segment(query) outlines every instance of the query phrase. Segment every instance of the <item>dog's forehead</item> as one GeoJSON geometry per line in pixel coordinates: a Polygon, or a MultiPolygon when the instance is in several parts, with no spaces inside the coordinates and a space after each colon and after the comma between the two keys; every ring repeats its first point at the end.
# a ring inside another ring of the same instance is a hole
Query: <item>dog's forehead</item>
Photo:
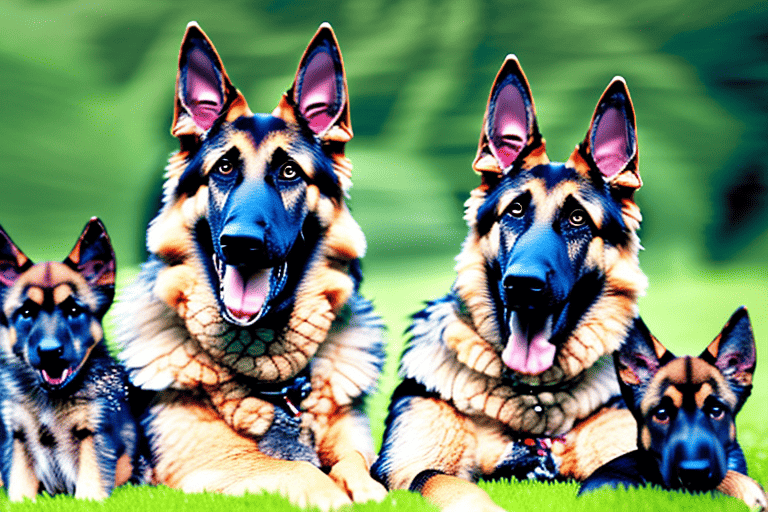
{"type": "Polygon", "coordinates": [[[723,376],[716,368],[700,358],[694,357],[680,357],[671,361],[659,370],[649,385],[649,389],[641,407],[646,414],[667,396],[677,408],[681,408],[686,398],[693,399],[696,407],[701,408],[708,397],[714,396],[732,408],[736,406],[736,397],[723,376]]]}
{"type": "Polygon", "coordinates": [[[536,166],[522,171],[516,175],[505,177],[488,199],[488,203],[494,203],[496,215],[500,216],[514,200],[526,193],[530,195],[536,208],[542,211],[544,217],[552,217],[570,196],[580,202],[599,226],[602,220],[604,207],[600,193],[594,188],[593,184],[579,175],[573,168],[557,163],[536,166]]]}
{"type": "Polygon", "coordinates": [[[81,286],[86,284],[85,279],[81,275],[71,268],[63,263],[53,261],[39,263],[33,266],[19,278],[19,282],[17,284],[25,288],[33,287],[43,289],[55,289],[62,285],[67,285],[73,288],[81,286]]]}
{"type": "Polygon", "coordinates": [[[50,297],[54,305],[58,305],[72,295],[77,295],[80,300],[92,307],[95,300],[88,284],[82,275],[63,263],[57,262],[41,262],[28,269],[14,284],[4,305],[4,313],[9,316],[13,311],[22,305],[24,301],[28,299],[41,305],[50,297]]]}
{"type": "Polygon", "coordinates": [[[275,154],[276,150],[280,149],[299,164],[307,175],[312,179],[316,174],[332,172],[332,168],[323,161],[321,143],[312,135],[303,130],[296,124],[287,122],[281,118],[266,114],[255,114],[251,116],[242,116],[229,123],[224,123],[214,135],[206,142],[203,158],[205,168],[209,168],[231,148],[237,147],[242,159],[254,167],[262,167],[269,163],[275,154]]]}

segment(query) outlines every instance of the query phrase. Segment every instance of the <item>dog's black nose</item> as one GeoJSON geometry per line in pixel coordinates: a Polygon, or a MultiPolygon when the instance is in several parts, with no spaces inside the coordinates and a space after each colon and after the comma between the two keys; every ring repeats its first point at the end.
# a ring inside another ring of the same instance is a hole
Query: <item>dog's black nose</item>
{"type": "Polygon", "coordinates": [[[507,301],[509,306],[524,308],[534,307],[541,304],[544,300],[546,293],[546,282],[541,279],[536,277],[526,276],[508,275],[503,279],[503,284],[507,301]]]}
{"type": "Polygon", "coordinates": [[[257,238],[242,236],[222,235],[220,239],[220,245],[225,263],[229,265],[243,265],[260,260],[265,248],[263,240],[257,238]]]}
{"type": "Polygon", "coordinates": [[[694,460],[686,460],[679,463],[677,471],[680,482],[684,488],[692,490],[705,490],[714,488],[717,482],[712,482],[713,476],[713,470],[712,465],[709,459],[696,459],[694,460]]]}
{"type": "Polygon", "coordinates": [[[37,351],[39,358],[43,361],[51,361],[60,359],[64,352],[64,347],[56,338],[44,338],[37,347],[37,351]]]}

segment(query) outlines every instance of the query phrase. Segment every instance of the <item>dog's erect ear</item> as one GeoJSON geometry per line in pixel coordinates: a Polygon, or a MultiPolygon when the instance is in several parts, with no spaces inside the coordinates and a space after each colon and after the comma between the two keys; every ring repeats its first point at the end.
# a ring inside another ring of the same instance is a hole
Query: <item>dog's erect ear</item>
{"type": "Polygon", "coordinates": [[[307,47],[302,57],[292,86],[285,94],[273,114],[290,122],[295,122],[306,125],[321,141],[330,143],[335,142],[343,144],[352,139],[353,133],[351,125],[347,82],[341,52],[333,30],[328,23],[323,23],[319,28],[307,47]]]}
{"type": "Polygon", "coordinates": [[[488,100],[478,149],[473,165],[474,170],[486,177],[486,173],[495,174],[505,174],[511,170],[550,162],[545,153],[545,146],[538,129],[533,100],[528,82],[516,56],[508,55],[496,77],[488,100]]]}
{"type": "Polygon", "coordinates": [[[618,351],[614,353],[614,359],[623,396],[628,406],[634,411],[638,410],[640,398],[644,395],[645,389],[661,367],[676,357],[669,351],[651,334],[641,318],[637,317],[626,338],[618,351]]]}
{"type": "Polygon", "coordinates": [[[219,56],[209,38],[195,22],[189,22],[181,45],[175,95],[174,120],[171,132],[181,140],[183,146],[187,137],[197,140],[208,131],[218,118],[231,111],[237,110],[236,115],[250,113],[244,99],[230,81],[219,56]]]}
{"type": "Polygon", "coordinates": [[[85,227],[78,240],[70,253],[64,261],[64,263],[81,274],[91,286],[103,288],[114,288],[116,265],[116,260],[111,243],[104,226],[98,218],[93,217],[85,227]]]}
{"type": "Polygon", "coordinates": [[[622,77],[615,77],[606,89],[599,101],[592,118],[591,124],[584,141],[577,146],[569,161],[581,173],[595,179],[602,179],[613,187],[622,189],[629,196],[642,185],[638,169],[638,152],[635,113],[626,83],[622,77]]]}
{"type": "Polygon", "coordinates": [[[748,396],[751,390],[753,377],[756,365],[756,347],[752,327],[746,308],[741,306],[731,317],[720,333],[700,356],[700,358],[717,367],[730,384],[738,399],[737,412],[748,396]]]}
{"type": "Polygon", "coordinates": [[[0,229],[0,287],[7,287],[12,286],[19,276],[33,265],[32,261],[16,246],[1,226],[0,229]]]}

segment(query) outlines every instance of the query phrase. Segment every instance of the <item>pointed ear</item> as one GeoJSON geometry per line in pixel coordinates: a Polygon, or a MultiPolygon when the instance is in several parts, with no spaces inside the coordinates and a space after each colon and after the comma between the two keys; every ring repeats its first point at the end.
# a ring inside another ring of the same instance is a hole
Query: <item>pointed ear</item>
{"type": "Polygon", "coordinates": [[[494,81],[487,105],[477,154],[473,163],[473,168],[476,172],[504,174],[516,163],[519,168],[525,158],[530,155],[535,158],[525,164],[529,166],[550,162],[545,153],[544,142],[538,130],[533,100],[528,82],[516,56],[508,55],[494,81]]]}
{"type": "Polygon", "coordinates": [[[218,118],[236,105],[240,105],[247,109],[244,99],[230,81],[219,56],[209,38],[195,22],[189,22],[180,49],[175,98],[174,120],[171,133],[178,138],[189,136],[198,139],[207,132],[218,118]]]}
{"type": "Polygon", "coordinates": [[[323,141],[348,142],[353,135],[351,126],[347,82],[341,52],[333,30],[328,23],[323,23],[310,42],[301,58],[294,82],[276,111],[276,115],[283,113],[282,117],[286,117],[284,110],[289,107],[293,118],[306,126],[323,141]]]}
{"type": "Polygon", "coordinates": [[[113,288],[115,281],[116,261],[110,240],[103,224],[98,218],[93,217],[85,227],[78,240],[64,263],[81,274],[91,286],[113,288]]]}
{"type": "Polygon", "coordinates": [[[741,306],[731,317],[721,332],[700,356],[700,358],[717,367],[732,387],[738,398],[739,409],[749,394],[756,365],[756,347],[752,327],[746,308],[741,306]]]}
{"type": "Polygon", "coordinates": [[[639,399],[644,394],[644,390],[656,374],[660,368],[675,358],[649,331],[641,318],[637,317],[625,340],[619,349],[614,355],[614,359],[621,388],[627,405],[635,411],[639,406],[639,399]]]}
{"type": "Polygon", "coordinates": [[[12,286],[19,276],[33,265],[32,261],[16,246],[1,226],[0,228],[0,288],[12,286]]]}
{"type": "Polygon", "coordinates": [[[642,185],[638,170],[638,153],[635,114],[627,86],[623,78],[615,77],[603,93],[593,115],[590,127],[583,142],[578,145],[570,161],[583,174],[600,178],[615,187],[622,187],[632,192],[642,185]]]}

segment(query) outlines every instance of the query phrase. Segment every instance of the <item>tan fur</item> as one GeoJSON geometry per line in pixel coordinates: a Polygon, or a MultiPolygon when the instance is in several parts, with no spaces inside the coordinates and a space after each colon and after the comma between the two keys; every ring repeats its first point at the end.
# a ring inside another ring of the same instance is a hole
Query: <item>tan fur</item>
{"type": "Polygon", "coordinates": [[[13,444],[12,461],[12,467],[9,479],[8,496],[11,501],[20,501],[25,498],[35,500],[38,490],[39,482],[31,465],[31,459],[23,443],[19,440],[14,440],[13,444]]]}
{"type": "Polygon", "coordinates": [[[202,399],[189,397],[182,402],[177,400],[173,392],[167,392],[163,401],[154,408],[153,434],[158,436],[158,442],[166,451],[158,461],[155,470],[158,479],[167,485],[190,492],[214,491],[240,495],[246,490],[259,489],[284,494],[301,507],[311,503],[323,509],[333,508],[349,503],[349,498],[329,477],[308,463],[277,460],[260,453],[255,440],[239,435],[202,399]],[[308,489],[316,491],[309,496],[308,489]],[[217,443],[209,443],[214,438],[217,443]],[[306,485],[296,485],[297,481],[306,485]]]}
{"type": "Polygon", "coordinates": [[[477,512],[501,512],[505,510],[495,504],[485,492],[475,485],[461,478],[448,475],[436,475],[427,481],[421,490],[423,496],[439,507],[445,512],[461,512],[469,510],[477,512]]]}
{"type": "Polygon", "coordinates": [[[94,445],[94,440],[93,436],[89,436],[81,441],[79,448],[79,464],[76,488],[75,497],[81,499],[89,499],[100,500],[106,498],[107,495],[102,485],[98,467],[97,454],[94,445]]]}
{"type": "Polygon", "coordinates": [[[718,485],[717,490],[729,496],[735,497],[743,501],[754,511],[763,511],[768,510],[768,498],[762,486],[751,478],[735,471],[729,469],[723,481],[718,485]]]}
{"type": "Polygon", "coordinates": [[[627,409],[604,408],[577,425],[566,435],[564,443],[555,443],[552,450],[561,459],[560,472],[563,476],[579,480],[583,480],[599,467],[609,461],[621,455],[637,448],[636,436],[637,426],[635,419],[627,409]],[[604,441],[610,439],[609,443],[604,441]]]}

